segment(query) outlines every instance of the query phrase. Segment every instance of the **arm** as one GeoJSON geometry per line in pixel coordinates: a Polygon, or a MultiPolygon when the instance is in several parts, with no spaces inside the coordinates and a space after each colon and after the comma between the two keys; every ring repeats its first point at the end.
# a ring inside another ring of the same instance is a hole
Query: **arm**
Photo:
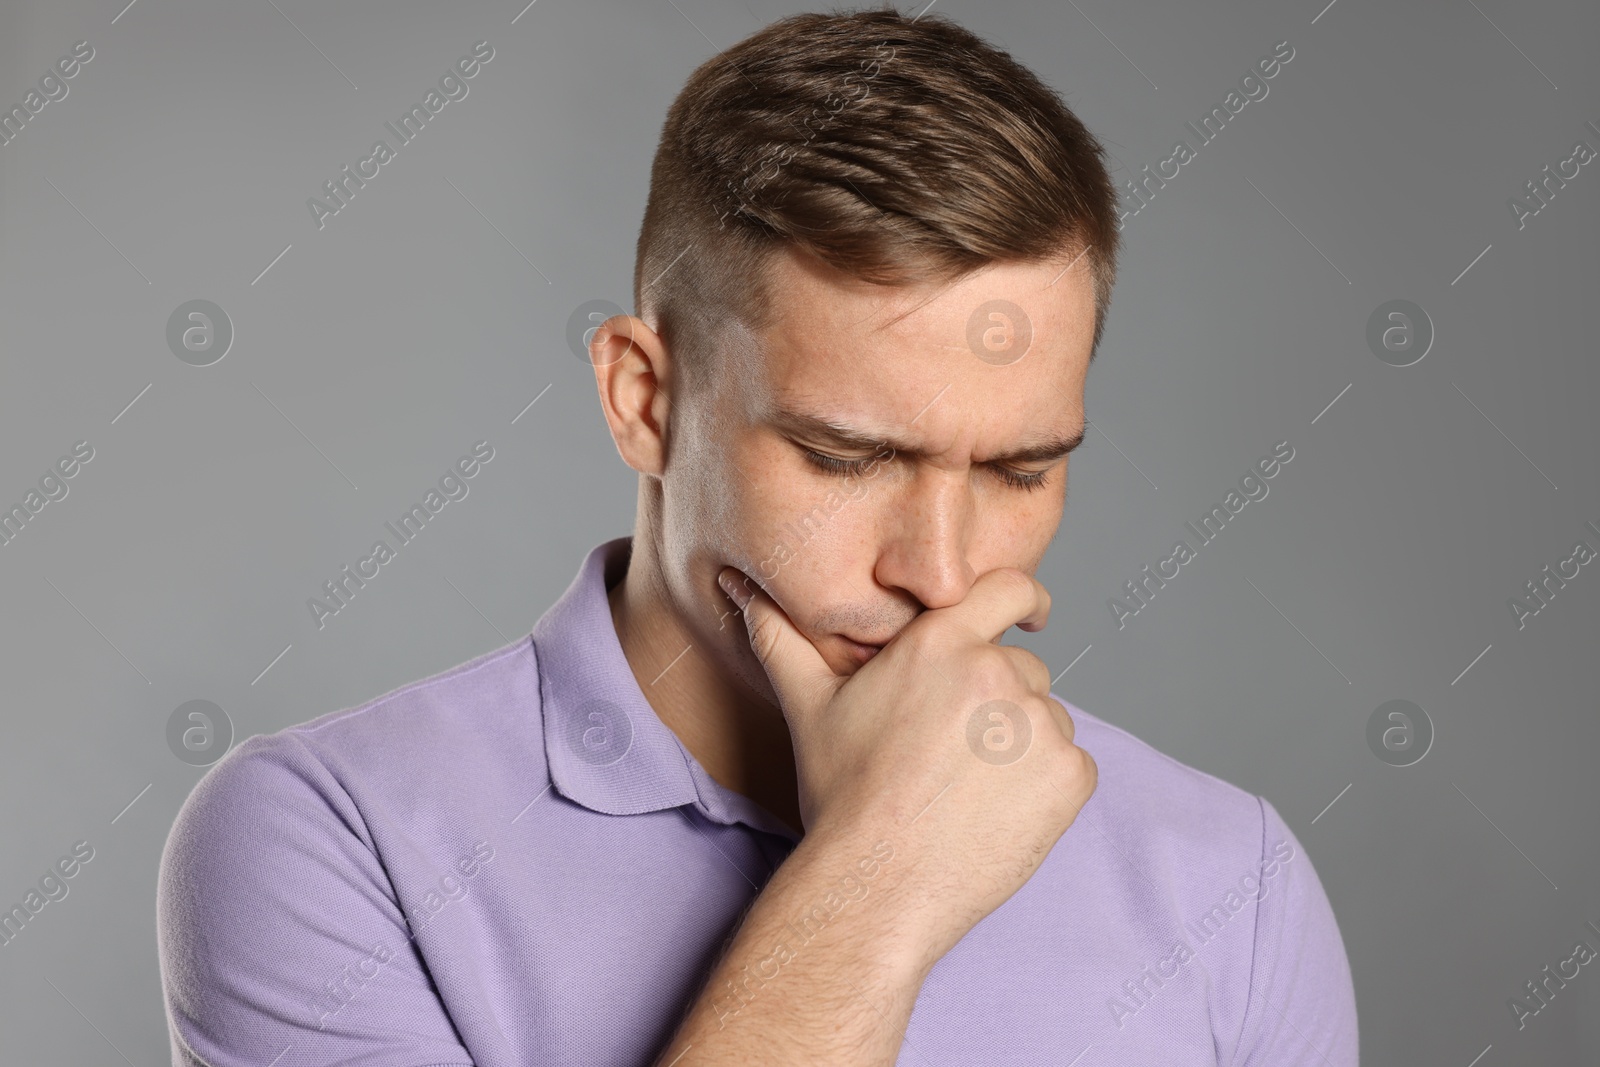
{"type": "Polygon", "coordinates": [[[1011,624],[1041,630],[1050,610],[1047,590],[1024,571],[1003,569],[982,574],[961,603],[923,612],[850,677],[839,676],[765,591],[747,582],[742,592],[730,567],[723,587],[743,612],[752,649],[769,679],[794,741],[804,839],[764,889],[658,1066],[739,1065],[886,1067],[895,1063],[917,995],[936,962],[1032,875],[1094,790],[1098,772],[1090,756],[1072,743],[1075,728],[1063,704],[1048,697],[1050,671],[1035,655],[995,643],[1011,624]],[[824,920],[797,948],[785,941],[819,910],[824,920]],[[889,860],[878,871],[860,860],[880,847],[889,860]]]}
{"type": "Polygon", "coordinates": [[[1249,999],[1239,1044],[1232,1062],[1242,1067],[1357,1067],[1359,1051],[1356,1005],[1348,959],[1330,903],[1308,856],[1273,806],[1263,799],[1263,864],[1280,863],[1281,872],[1270,892],[1261,897],[1257,910],[1249,999]]]}
{"type": "Polygon", "coordinates": [[[748,912],[739,930],[656,1067],[710,1067],[756,1063],[890,1067],[897,1059],[915,1000],[936,958],[923,947],[931,941],[916,930],[903,903],[903,857],[887,839],[827,842],[809,833],[772,878],[748,912]]]}
{"type": "Polygon", "coordinates": [[[210,769],[185,802],[165,844],[157,887],[158,948],[174,1067],[257,1067],[275,1063],[358,1063],[379,1067],[473,1064],[434,990],[392,886],[374,850],[361,812],[321,762],[293,734],[251,738],[210,769]]]}

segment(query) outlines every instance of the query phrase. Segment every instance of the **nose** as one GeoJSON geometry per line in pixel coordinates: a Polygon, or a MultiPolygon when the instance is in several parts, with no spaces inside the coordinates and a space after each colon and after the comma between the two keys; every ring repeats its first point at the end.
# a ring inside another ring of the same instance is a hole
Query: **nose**
{"type": "Polygon", "coordinates": [[[882,587],[907,591],[926,609],[949,606],[963,600],[977,575],[968,558],[974,515],[967,474],[924,467],[919,469],[905,496],[897,500],[888,521],[891,525],[876,562],[875,577],[882,587]]]}

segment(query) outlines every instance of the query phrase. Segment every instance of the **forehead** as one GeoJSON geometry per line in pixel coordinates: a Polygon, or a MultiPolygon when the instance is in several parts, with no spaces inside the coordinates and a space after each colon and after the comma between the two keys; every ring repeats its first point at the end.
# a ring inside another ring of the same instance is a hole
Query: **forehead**
{"type": "Polygon", "coordinates": [[[1071,420],[1081,419],[1082,394],[1094,329],[1093,282],[1087,257],[1053,263],[1004,263],[991,265],[948,283],[905,288],[868,285],[833,272],[811,257],[791,252],[775,261],[769,280],[774,316],[761,338],[764,356],[747,380],[756,387],[752,415],[781,406],[802,406],[886,424],[953,427],[951,421],[1048,420],[1047,430],[1072,429],[1071,420]]]}

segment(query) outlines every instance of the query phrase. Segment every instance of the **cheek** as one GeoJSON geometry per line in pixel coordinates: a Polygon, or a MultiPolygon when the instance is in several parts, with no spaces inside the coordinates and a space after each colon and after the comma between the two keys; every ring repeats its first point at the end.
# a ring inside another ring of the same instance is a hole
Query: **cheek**
{"type": "Polygon", "coordinates": [[[828,583],[844,584],[841,575],[852,575],[863,559],[869,559],[882,526],[881,511],[888,496],[880,488],[859,482],[783,472],[771,465],[750,472],[753,478],[765,480],[759,498],[741,514],[741,530],[747,535],[746,548],[757,561],[769,560],[762,577],[772,578],[776,568],[781,583],[806,586],[814,592],[828,583]]]}
{"type": "Polygon", "coordinates": [[[695,491],[695,521],[702,526],[701,535],[709,539],[732,537],[749,521],[750,514],[759,509],[759,485],[749,480],[751,473],[737,458],[720,452],[706,457],[698,473],[695,491]]]}
{"type": "Polygon", "coordinates": [[[751,449],[741,434],[728,434],[726,417],[696,409],[675,426],[675,438],[663,487],[663,521],[677,536],[695,543],[718,541],[723,532],[737,527],[741,515],[749,508],[754,487],[749,466],[751,449]]]}
{"type": "Polygon", "coordinates": [[[1019,494],[1024,499],[1012,501],[1008,508],[1009,520],[1003,524],[1009,537],[1017,544],[1031,546],[1046,543],[1054,536],[1063,518],[1064,502],[1062,490],[1058,487],[1041,489],[1027,495],[1019,494]]]}
{"type": "Polygon", "coordinates": [[[1048,486],[1028,492],[997,484],[981,492],[976,499],[969,544],[970,563],[981,572],[996,566],[1036,567],[1046,553],[1060,527],[1064,512],[1064,492],[1060,480],[1048,486]]]}

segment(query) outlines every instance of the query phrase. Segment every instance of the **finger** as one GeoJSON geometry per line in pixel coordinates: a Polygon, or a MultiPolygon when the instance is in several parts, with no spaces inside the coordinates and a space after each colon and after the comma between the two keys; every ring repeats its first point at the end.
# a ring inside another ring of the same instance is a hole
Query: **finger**
{"type": "Polygon", "coordinates": [[[769,677],[786,717],[793,711],[804,717],[826,700],[840,682],[812,643],[798,629],[764,589],[736,568],[724,567],[718,576],[719,585],[741,607],[750,646],[769,677]]]}
{"type": "Polygon", "coordinates": [[[1051,678],[1048,666],[1035,654],[1020,646],[1000,646],[1015,668],[1024,680],[1030,691],[1040,696],[1048,695],[1051,678]]]}
{"type": "Polygon", "coordinates": [[[1073,741],[1075,737],[1075,723],[1063,703],[1052,695],[1047,694],[1043,699],[1050,711],[1054,720],[1065,738],[1069,741],[1073,741]]]}
{"type": "Polygon", "coordinates": [[[911,622],[907,628],[949,624],[981,641],[993,642],[1013,625],[1028,624],[1031,630],[1042,629],[1048,619],[1051,598],[1044,586],[1025,572],[1015,567],[1003,567],[980,574],[960,603],[925,611],[911,622]]]}

